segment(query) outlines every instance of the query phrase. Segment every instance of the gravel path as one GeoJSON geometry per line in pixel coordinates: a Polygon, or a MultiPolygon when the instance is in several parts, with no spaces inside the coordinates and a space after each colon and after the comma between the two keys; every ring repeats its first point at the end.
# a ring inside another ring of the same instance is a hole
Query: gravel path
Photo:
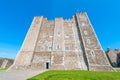
{"type": "Polygon", "coordinates": [[[20,70],[11,70],[9,71],[0,71],[0,80],[26,80],[26,79],[36,75],[43,72],[45,71],[30,70],[22,70],[24,71],[20,70]]]}

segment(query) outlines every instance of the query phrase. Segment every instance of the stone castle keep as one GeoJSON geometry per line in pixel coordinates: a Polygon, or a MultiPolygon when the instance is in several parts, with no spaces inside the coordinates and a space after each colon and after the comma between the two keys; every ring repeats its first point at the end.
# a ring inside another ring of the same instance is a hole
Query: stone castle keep
{"type": "Polygon", "coordinates": [[[76,13],[72,18],[72,19],[67,20],[63,20],[63,18],[55,18],[55,20],[51,20],[51,21],[48,20],[42,16],[38,16],[34,17],[33,21],[30,27],[22,46],[13,64],[10,69],[38,69],[42,70],[46,69],[55,70],[73,70],[71,69],[77,70],[104,71],[113,71],[112,67],[111,67],[106,55],[101,46],[96,35],[92,26],[86,13],[76,13]]]}

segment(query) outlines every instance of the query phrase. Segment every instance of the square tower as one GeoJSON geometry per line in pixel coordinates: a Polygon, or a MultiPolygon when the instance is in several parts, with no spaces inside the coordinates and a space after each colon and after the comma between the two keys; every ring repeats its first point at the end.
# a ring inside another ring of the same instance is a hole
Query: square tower
{"type": "Polygon", "coordinates": [[[21,48],[20,51],[19,51],[14,63],[10,69],[38,69],[42,70],[46,69],[55,70],[83,70],[102,71],[113,71],[112,67],[110,65],[105,53],[104,52],[100,44],[93,28],[86,13],[76,13],[76,15],[74,15],[72,19],[65,20],[61,17],[59,18],[55,18],[55,20],[48,20],[42,16],[40,16],[34,17],[33,21],[28,32],[21,48]]]}

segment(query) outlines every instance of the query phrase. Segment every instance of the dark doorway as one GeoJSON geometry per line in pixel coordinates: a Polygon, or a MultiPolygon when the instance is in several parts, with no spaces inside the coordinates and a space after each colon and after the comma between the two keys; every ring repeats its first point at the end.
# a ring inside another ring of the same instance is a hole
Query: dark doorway
{"type": "Polygon", "coordinates": [[[49,69],[49,62],[47,62],[46,65],[46,69],[49,69]]]}

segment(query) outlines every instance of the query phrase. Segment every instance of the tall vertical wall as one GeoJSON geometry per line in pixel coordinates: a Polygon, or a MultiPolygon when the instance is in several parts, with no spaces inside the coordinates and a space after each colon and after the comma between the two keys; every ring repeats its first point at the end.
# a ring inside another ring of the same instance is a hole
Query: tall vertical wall
{"type": "Polygon", "coordinates": [[[53,39],[54,25],[54,21],[49,21],[45,18],[43,18],[43,19],[39,33],[39,34],[36,44],[34,54],[33,56],[31,65],[33,65],[30,67],[38,69],[46,69],[46,63],[49,63],[49,67],[51,63],[51,53],[53,49],[53,39]]]}
{"type": "Polygon", "coordinates": [[[39,17],[35,17],[28,32],[21,48],[19,52],[11,69],[47,69],[56,70],[54,69],[61,70],[68,70],[72,69],[85,70],[108,70],[106,71],[112,70],[112,68],[109,63],[105,54],[101,47],[99,42],[93,29],[88,18],[86,13],[79,13],[81,14],[76,14],[72,19],[64,20],[62,19],[64,18],[57,18],[54,20],[49,21],[47,18],[39,17]]]}
{"type": "Polygon", "coordinates": [[[96,70],[100,71],[100,70],[104,71],[102,70],[107,71],[111,71],[113,70],[111,66],[110,65],[105,53],[104,52],[98,40],[93,28],[92,27],[92,26],[86,13],[77,13],[76,16],[76,18],[79,30],[80,30],[80,35],[82,39],[82,42],[84,47],[83,49],[85,50],[85,54],[87,59],[88,65],[88,69],[91,70],[96,71],[96,70]]]}
{"type": "Polygon", "coordinates": [[[34,53],[34,48],[35,50],[36,43],[40,29],[40,28],[42,21],[43,17],[34,17],[33,21],[30,27],[30,29],[29,29],[25,39],[19,52],[14,62],[14,63],[11,68],[16,68],[16,69],[24,66],[25,68],[25,66],[29,66],[31,63],[32,58],[34,53]]]}
{"type": "Polygon", "coordinates": [[[83,55],[83,51],[81,47],[82,47],[81,44],[81,40],[78,35],[79,33],[77,29],[75,18],[73,17],[72,19],[66,20],[64,21],[64,25],[63,29],[64,33],[64,48],[65,46],[64,53],[65,55],[64,56],[65,60],[64,58],[64,65],[66,69],[74,69],[87,70],[87,66],[85,60],[84,59],[85,57],[83,55]]]}
{"type": "Polygon", "coordinates": [[[51,69],[64,69],[64,60],[63,62],[64,58],[64,51],[63,53],[64,47],[64,41],[63,34],[64,36],[63,27],[63,19],[61,18],[56,18],[55,21],[54,35],[52,36],[54,36],[53,41],[53,50],[51,54],[51,66],[52,64],[51,69]]]}

